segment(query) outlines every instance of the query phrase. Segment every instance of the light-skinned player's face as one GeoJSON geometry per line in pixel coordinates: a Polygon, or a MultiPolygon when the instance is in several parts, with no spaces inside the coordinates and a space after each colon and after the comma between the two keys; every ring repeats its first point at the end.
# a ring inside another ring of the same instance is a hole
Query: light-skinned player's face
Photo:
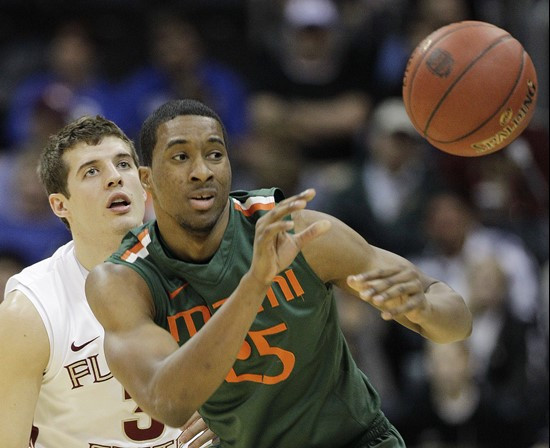
{"type": "Polygon", "coordinates": [[[63,159],[68,168],[68,198],[61,194],[50,195],[50,203],[55,213],[69,221],[73,237],[96,238],[116,234],[124,234],[131,228],[140,224],[143,219],[145,207],[145,193],[140,183],[138,169],[132,157],[130,149],[127,144],[118,138],[109,136],[104,138],[98,145],[89,145],[85,143],[79,143],[64,153],[63,159]]]}
{"type": "Polygon", "coordinates": [[[210,232],[215,226],[227,205],[231,182],[231,170],[222,128],[216,120],[208,117],[190,115],[188,116],[179,116],[160,125],[157,131],[157,142],[153,152],[152,167],[141,168],[142,185],[152,194],[157,220],[167,219],[175,221],[182,229],[199,234],[210,232]]]}

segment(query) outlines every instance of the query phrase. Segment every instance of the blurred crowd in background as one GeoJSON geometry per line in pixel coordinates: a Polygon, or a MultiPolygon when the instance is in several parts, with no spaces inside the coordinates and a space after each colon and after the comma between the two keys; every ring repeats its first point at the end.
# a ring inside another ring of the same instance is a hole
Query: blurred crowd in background
{"type": "Polygon", "coordinates": [[[311,206],[340,218],[373,244],[415,260],[425,272],[447,282],[464,296],[474,314],[474,331],[466,342],[441,346],[430,344],[396,324],[382,321],[376,312],[361,302],[339,294],[343,328],[360,365],[381,393],[384,410],[412,448],[548,447],[548,191],[548,0],[182,0],[170,3],[140,0],[0,1],[0,281],[1,289],[9,275],[47,256],[71,237],[62,223],[52,214],[35,172],[37,158],[48,136],[72,119],[85,114],[100,114],[115,121],[137,143],[141,122],[155,108],[170,98],[187,97],[201,100],[219,113],[228,131],[235,189],[279,186],[287,196],[312,185],[319,193],[311,206]],[[540,80],[537,112],[525,133],[504,150],[482,158],[459,158],[436,150],[419,137],[409,121],[401,99],[401,80],[410,51],[427,35],[443,25],[462,20],[482,20],[503,27],[520,40],[533,59],[540,80]]]}

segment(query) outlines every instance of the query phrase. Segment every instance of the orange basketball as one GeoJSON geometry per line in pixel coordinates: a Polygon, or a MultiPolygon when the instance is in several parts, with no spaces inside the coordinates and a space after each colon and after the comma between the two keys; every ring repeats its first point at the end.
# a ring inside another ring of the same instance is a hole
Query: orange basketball
{"type": "Polygon", "coordinates": [[[403,99],[408,114],[417,131],[434,146],[445,152],[456,155],[470,157],[486,155],[499,150],[508,145],[523,132],[534,114],[538,88],[536,72],[530,57],[519,42],[506,31],[489,23],[477,21],[463,21],[444,26],[426,37],[415,49],[409,59],[403,81],[403,99]]]}

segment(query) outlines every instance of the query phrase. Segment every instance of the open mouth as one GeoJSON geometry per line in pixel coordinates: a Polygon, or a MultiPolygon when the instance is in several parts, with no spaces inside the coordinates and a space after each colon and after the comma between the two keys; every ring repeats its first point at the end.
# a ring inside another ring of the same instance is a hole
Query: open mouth
{"type": "Polygon", "coordinates": [[[121,200],[116,200],[111,203],[109,207],[110,208],[118,208],[126,206],[130,205],[129,204],[129,202],[125,200],[119,199],[121,200]]]}
{"type": "Polygon", "coordinates": [[[206,194],[199,194],[195,195],[190,198],[191,206],[196,210],[206,210],[210,208],[214,203],[214,195],[204,193],[206,194]]]}
{"type": "Polygon", "coordinates": [[[114,197],[112,197],[109,203],[107,208],[113,211],[118,212],[125,212],[129,210],[131,203],[130,199],[125,195],[117,195],[114,197]]]}
{"type": "Polygon", "coordinates": [[[194,200],[209,200],[213,198],[213,195],[203,194],[205,195],[197,195],[192,197],[191,199],[194,200]]]}

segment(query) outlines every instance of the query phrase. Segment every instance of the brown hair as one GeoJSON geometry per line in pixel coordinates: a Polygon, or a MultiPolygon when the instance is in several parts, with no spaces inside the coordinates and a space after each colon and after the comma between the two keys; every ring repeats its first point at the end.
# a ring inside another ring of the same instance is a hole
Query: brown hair
{"type": "MultiPolygon", "coordinates": [[[[51,136],[41,154],[38,169],[40,179],[45,188],[48,195],[54,193],[61,193],[69,199],[70,195],[68,188],[68,168],[63,159],[63,154],[79,143],[83,142],[89,145],[98,145],[105,137],[110,136],[117,137],[129,145],[135,164],[139,165],[138,156],[133,143],[115,123],[101,116],[83,116],[69,123],[57,133],[51,136]]],[[[65,219],[61,220],[68,225],[65,219]]]]}

